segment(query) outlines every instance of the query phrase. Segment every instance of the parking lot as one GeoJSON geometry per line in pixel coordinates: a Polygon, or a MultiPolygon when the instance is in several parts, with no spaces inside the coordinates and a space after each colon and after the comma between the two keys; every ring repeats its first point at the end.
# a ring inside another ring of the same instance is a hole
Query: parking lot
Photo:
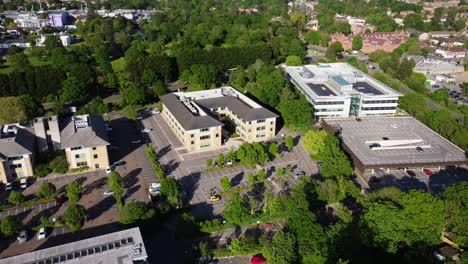
{"type": "Polygon", "coordinates": [[[358,182],[365,188],[372,190],[380,189],[384,187],[394,186],[403,191],[408,191],[414,189],[426,190],[435,194],[439,194],[446,187],[464,181],[468,181],[468,170],[464,167],[451,167],[447,168],[444,168],[440,170],[436,169],[428,169],[432,172],[432,176],[426,175],[422,170],[416,169],[404,171],[405,170],[392,170],[388,172],[385,170],[376,170],[373,174],[369,173],[365,174],[361,177],[358,177],[358,182]]]}
{"type": "MultiPolygon", "coordinates": [[[[224,208],[225,199],[211,203],[209,202],[210,190],[214,187],[219,193],[221,192],[220,181],[222,177],[227,176],[231,181],[232,187],[240,187],[248,185],[247,180],[247,175],[251,172],[257,175],[257,170],[244,166],[233,166],[220,170],[208,172],[205,164],[207,159],[216,160],[218,153],[226,153],[230,150],[225,147],[215,150],[201,152],[187,153],[166,123],[159,114],[152,115],[147,113],[143,117],[142,123],[145,128],[150,128],[153,130],[149,133],[149,138],[154,146],[159,150],[158,157],[161,163],[165,168],[167,174],[180,180],[183,189],[185,194],[185,201],[191,205],[192,212],[196,218],[203,219],[209,218],[220,214],[224,208]]],[[[290,166],[296,171],[303,171],[308,175],[316,174],[318,170],[315,165],[311,162],[307,152],[298,144],[291,152],[283,154],[267,164],[263,168],[267,173],[267,179],[272,176],[274,170],[278,168],[290,166]]],[[[283,139],[277,137],[276,141],[282,145],[283,139]]],[[[268,184],[268,188],[275,188],[275,184],[268,184]]]]}

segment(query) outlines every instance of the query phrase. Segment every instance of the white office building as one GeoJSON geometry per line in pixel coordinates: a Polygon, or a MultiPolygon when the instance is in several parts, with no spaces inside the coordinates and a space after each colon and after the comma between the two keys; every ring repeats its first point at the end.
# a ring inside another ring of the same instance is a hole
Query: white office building
{"type": "Polygon", "coordinates": [[[401,94],[352,66],[346,63],[327,63],[329,64],[310,65],[285,67],[286,77],[297,89],[303,93],[314,108],[314,114],[316,118],[345,117],[352,116],[361,117],[365,116],[394,115],[398,106],[398,99],[401,94]]]}

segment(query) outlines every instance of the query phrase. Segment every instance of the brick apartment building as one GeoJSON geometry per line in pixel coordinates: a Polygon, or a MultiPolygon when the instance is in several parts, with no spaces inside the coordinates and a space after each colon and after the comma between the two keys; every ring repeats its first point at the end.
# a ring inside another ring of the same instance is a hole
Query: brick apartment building
{"type": "Polygon", "coordinates": [[[364,53],[371,53],[377,50],[382,50],[387,52],[391,52],[407,41],[409,38],[404,32],[400,31],[394,32],[381,32],[367,33],[362,35],[363,43],[361,50],[364,53]]]}

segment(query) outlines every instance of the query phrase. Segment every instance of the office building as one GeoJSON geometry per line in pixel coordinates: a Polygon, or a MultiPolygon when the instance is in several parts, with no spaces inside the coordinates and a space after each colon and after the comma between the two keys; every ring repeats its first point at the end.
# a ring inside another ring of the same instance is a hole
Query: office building
{"type": "Polygon", "coordinates": [[[183,144],[188,151],[205,150],[216,148],[221,146],[228,137],[234,133],[247,142],[259,142],[268,140],[274,137],[276,133],[276,121],[277,115],[256,103],[251,99],[231,87],[224,87],[216,89],[183,93],[184,92],[173,93],[162,96],[161,99],[163,106],[162,116],[178,138],[183,144]]]}
{"type": "Polygon", "coordinates": [[[333,117],[366,116],[395,115],[398,105],[398,100],[401,94],[352,66],[346,63],[330,63],[326,64],[297,66],[285,66],[286,77],[299,91],[305,95],[308,100],[314,107],[314,114],[316,118],[333,117]]]}

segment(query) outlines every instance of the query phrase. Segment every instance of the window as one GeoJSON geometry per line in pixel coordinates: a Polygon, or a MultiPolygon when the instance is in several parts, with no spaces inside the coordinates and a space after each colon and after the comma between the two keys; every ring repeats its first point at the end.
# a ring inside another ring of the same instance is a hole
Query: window
{"type": "Polygon", "coordinates": [[[273,123],[275,122],[271,121],[270,124],[273,125],[273,123]]]}
{"type": "Polygon", "coordinates": [[[194,141],[191,141],[192,146],[194,143],[194,141]]]}
{"type": "Polygon", "coordinates": [[[98,148],[96,147],[92,147],[92,150],[96,150],[98,148]]]}
{"type": "Polygon", "coordinates": [[[22,172],[17,172],[17,177],[24,177],[24,173],[21,171],[22,172]]]}
{"type": "Polygon", "coordinates": [[[87,162],[86,161],[84,162],[77,162],[76,165],[78,167],[82,167],[87,166],[87,162]]]}
{"type": "Polygon", "coordinates": [[[71,150],[73,151],[74,150],[78,150],[84,148],[81,146],[77,146],[79,147],[72,147],[71,150]]]}
{"type": "Polygon", "coordinates": [[[99,158],[98,157],[98,154],[94,154],[93,157],[95,159],[99,158]]]}
{"type": "Polygon", "coordinates": [[[217,139],[219,136],[218,132],[216,135],[217,139]]]}
{"type": "Polygon", "coordinates": [[[259,120],[257,120],[257,123],[264,123],[266,121],[263,119],[259,120]]]}
{"type": "Polygon", "coordinates": [[[12,164],[11,166],[10,164],[10,169],[15,170],[13,169],[20,168],[23,166],[20,164],[12,164]]]}
{"type": "Polygon", "coordinates": [[[209,131],[209,128],[204,128],[199,130],[201,131],[199,132],[205,132],[209,131]]]}
{"type": "Polygon", "coordinates": [[[208,147],[211,145],[209,144],[205,144],[200,146],[202,148],[208,147]]]}
{"type": "Polygon", "coordinates": [[[265,126],[261,126],[256,128],[257,131],[261,130],[265,130],[267,128],[265,126]]]}
{"type": "Polygon", "coordinates": [[[85,154],[83,153],[79,153],[81,154],[75,154],[75,158],[84,158],[85,156],[85,154]]]}
{"type": "Polygon", "coordinates": [[[194,136],[194,134],[191,134],[191,138],[195,137],[194,136]]]}
{"type": "Polygon", "coordinates": [[[204,135],[206,136],[202,136],[201,135],[200,140],[203,140],[210,139],[210,135],[204,135]]]}
{"type": "Polygon", "coordinates": [[[260,134],[255,136],[258,138],[262,138],[266,136],[264,134],[260,134]]]}
{"type": "Polygon", "coordinates": [[[95,164],[95,168],[98,169],[99,169],[100,165],[99,167],[99,164],[95,164]]]}
{"type": "Polygon", "coordinates": [[[9,161],[18,160],[23,158],[23,156],[15,156],[13,157],[8,157],[8,159],[9,161]]]}

